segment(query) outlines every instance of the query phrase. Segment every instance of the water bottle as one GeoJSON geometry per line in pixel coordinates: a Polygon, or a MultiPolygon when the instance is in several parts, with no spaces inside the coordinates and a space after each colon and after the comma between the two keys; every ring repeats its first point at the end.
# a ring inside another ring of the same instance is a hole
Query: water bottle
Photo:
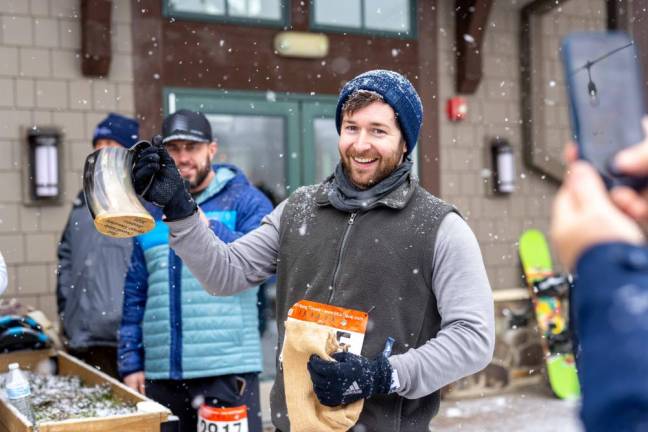
{"type": "Polygon", "coordinates": [[[31,403],[31,393],[29,383],[25,376],[20,369],[18,363],[11,363],[9,366],[9,373],[6,382],[6,390],[7,396],[11,404],[15,407],[32,423],[34,423],[34,418],[31,403]]]}

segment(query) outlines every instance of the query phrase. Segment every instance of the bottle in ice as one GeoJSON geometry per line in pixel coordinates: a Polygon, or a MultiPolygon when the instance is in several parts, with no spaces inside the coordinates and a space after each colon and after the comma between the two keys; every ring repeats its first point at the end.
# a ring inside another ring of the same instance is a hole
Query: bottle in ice
{"type": "Polygon", "coordinates": [[[31,403],[31,394],[29,382],[20,369],[18,363],[11,363],[9,366],[9,372],[6,381],[6,393],[10,403],[20,411],[30,422],[34,423],[34,418],[31,403]]]}

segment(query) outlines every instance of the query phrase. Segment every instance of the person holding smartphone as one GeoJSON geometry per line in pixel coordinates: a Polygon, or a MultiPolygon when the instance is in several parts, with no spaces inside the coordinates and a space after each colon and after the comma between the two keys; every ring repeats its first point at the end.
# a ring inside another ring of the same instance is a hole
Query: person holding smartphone
{"type": "MultiPolygon", "coordinates": [[[[577,159],[576,146],[568,145],[566,152],[568,169],[565,180],[556,197],[552,212],[551,237],[562,264],[575,274],[575,286],[572,294],[573,326],[580,343],[578,362],[583,397],[581,415],[587,431],[635,431],[648,429],[648,285],[648,248],[645,228],[648,224],[648,190],[639,191],[623,186],[613,188],[608,193],[600,176],[590,163],[577,159]]],[[[642,143],[619,152],[613,160],[614,169],[625,175],[639,177],[648,175],[648,137],[642,143]]],[[[648,133],[648,121],[644,120],[644,130],[648,133]]]]}

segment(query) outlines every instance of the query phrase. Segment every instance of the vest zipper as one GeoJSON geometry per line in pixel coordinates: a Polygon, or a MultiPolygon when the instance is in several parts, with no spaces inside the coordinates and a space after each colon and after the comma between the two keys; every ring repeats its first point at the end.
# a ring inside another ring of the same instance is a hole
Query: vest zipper
{"type": "Polygon", "coordinates": [[[334,295],[335,291],[336,283],[338,275],[340,269],[341,261],[345,248],[349,233],[354,223],[356,217],[358,213],[354,212],[355,213],[351,213],[348,223],[344,233],[341,246],[340,251],[337,258],[337,262],[335,267],[332,285],[330,294],[327,303],[330,304],[334,295]]]}
{"type": "Polygon", "coordinates": [[[169,304],[170,310],[169,314],[170,334],[170,348],[169,375],[170,379],[175,380],[182,379],[183,370],[182,369],[182,358],[183,354],[182,349],[182,342],[183,338],[182,331],[182,301],[181,297],[182,271],[182,262],[172,249],[169,248],[169,304]]]}

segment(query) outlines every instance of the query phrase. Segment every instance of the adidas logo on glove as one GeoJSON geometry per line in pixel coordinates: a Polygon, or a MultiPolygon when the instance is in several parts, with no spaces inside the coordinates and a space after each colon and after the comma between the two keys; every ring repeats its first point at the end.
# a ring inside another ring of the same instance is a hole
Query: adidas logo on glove
{"type": "Polygon", "coordinates": [[[346,390],[343,394],[343,396],[358,394],[362,393],[362,391],[359,386],[357,382],[358,381],[354,381],[346,390]]]}

